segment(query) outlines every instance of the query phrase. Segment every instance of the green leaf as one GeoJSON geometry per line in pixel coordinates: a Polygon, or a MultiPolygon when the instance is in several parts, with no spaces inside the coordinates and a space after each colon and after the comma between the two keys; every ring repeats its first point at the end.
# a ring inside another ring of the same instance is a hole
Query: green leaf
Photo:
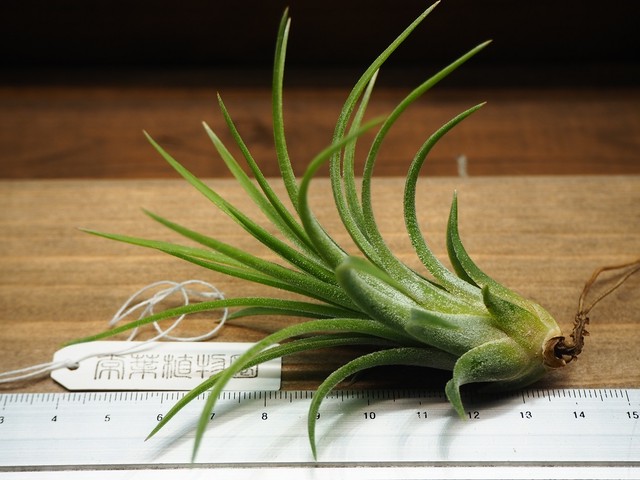
{"type": "MultiPolygon", "coordinates": [[[[304,272],[324,282],[331,284],[335,284],[335,277],[333,271],[327,268],[320,260],[315,257],[309,257],[303,252],[298,251],[272,235],[265,229],[247,219],[246,224],[244,219],[240,217],[239,221],[258,241],[292,265],[298,268],[304,272]]],[[[145,210],[145,213],[158,222],[180,234],[203,245],[217,250],[221,250],[222,243],[213,238],[187,228],[153,213],[145,210]]],[[[240,249],[234,249],[237,253],[240,249]]],[[[231,256],[235,258],[238,254],[231,256]]]]}
{"type": "Polygon", "coordinates": [[[486,342],[501,339],[506,337],[505,333],[494,324],[491,315],[487,314],[482,316],[473,314],[450,314],[435,310],[419,309],[414,309],[406,324],[405,330],[417,339],[426,344],[458,356],[486,342]]]}
{"type": "Polygon", "coordinates": [[[280,23],[277,39],[274,62],[272,86],[272,110],[274,137],[277,158],[281,174],[283,180],[290,199],[296,209],[298,209],[298,197],[299,199],[297,180],[290,161],[287,146],[284,126],[283,103],[283,87],[284,69],[288,37],[290,28],[290,20],[288,14],[288,10],[285,10],[280,23]]]}
{"type": "Polygon", "coordinates": [[[230,132],[244,156],[246,161],[262,191],[273,207],[278,213],[284,223],[288,227],[288,231],[283,231],[288,238],[292,239],[297,245],[306,247],[307,251],[313,251],[313,247],[306,233],[276,194],[258,166],[241,137],[229,113],[219,94],[218,97],[218,102],[230,132]]]}
{"type": "Polygon", "coordinates": [[[371,234],[375,234],[379,231],[375,225],[375,217],[373,213],[371,198],[371,182],[374,168],[379,150],[384,140],[392,127],[408,107],[417,100],[430,89],[487,46],[491,42],[484,42],[460,57],[449,65],[441,70],[418,86],[397,105],[381,127],[372,144],[366,160],[362,181],[362,205],[366,220],[366,224],[369,228],[371,234]]]}
{"type": "MultiPolygon", "coordinates": [[[[357,142],[353,140],[345,145],[342,166],[339,155],[333,155],[330,159],[330,174],[334,200],[338,213],[345,228],[360,250],[374,262],[377,257],[377,252],[370,244],[364,230],[362,210],[359,204],[355,180],[355,154],[357,142]]],[[[350,131],[351,135],[359,130],[370,98],[377,74],[377,71],[370,81],[365,91],[358,110],[352,122],[350,131]]]]}
{"type": "MultiPolygon", "coordinates": [[[[245,364],[245,369],[271,360],[306,351],[312,350],[333,348],[343,346],[365,346],[388,347],[395,346],[395,342],[365,335],[339,334],[328,334],[290,341],[285,344],[274,346],[262,352],[245,364]]],[[[221,371],[205,380],[188,392],[172,406],[162,419],[148,435],[147,440],[157,433],[182,409],[200,395],[204,394],[214,386],[221,376],[221,371]]]]}
{"type": "Polygon", "coordinates": [[[481,301],[480,292],[474,283],[469,283],[465,275],[461,278],[452,274],[432,252],[425,240],[418,223],[416,205],[416,187],[420,171],[428,154],[438,141],[459,123],[484,105],[480,104],[459,114],[440,128],[425,142],[416,155],[410,167],[405,184],[404,197],[404,216],[406,228],[417,255],[425,266],[443,286],[450,292],[465,299],[472,304],[479,305],[481,301]]]}
{"type": "Polygon", "coordinates": [[[209,269],[247,280],[279,289],[296,293],[337,305],[353,309],[353,303],[340,287],[325,282],[305,273],[292,270],[275,263],[267,261],[227,244],[212,239],[210,246],[219,250],[223,254],[220,258],[214,252],[177,245],[167,242],[150,240],[122,235],[85,230],[89,233],[106,238],[161,251],[209,269]],[[229,258],[238,263],[230,266],[225,258],[229,258]],[[218,258],[224,259],[219,263],[218,258]]]}
{"type": "Polygon", "coordinates": [[[490,287],[493,294],[511,302],[527,310],[531,303],[494,280],[481,270],[470,257],[463,245],[461,241],[458,229],[458,221],[457,194],[454,194],[448,222],[447,235],[447,247],[450,260],[457,274],[466,281],[481,288],[490,287]]]}
{"type": "Polygon", "coordinates": [[[248,195],[271,222],[274,225],[282,232],[290,238],[297,238],[290,229],[290,227],[281,217],[281,211],[278,211],[257,187],[253,183],[247,174],[243,170],[230,152],[215,133],[207,124],[203,122],[205,130],[219,154],[224,161],[230,171],[248,195]]]}
{"type": "Polygon", "coordinates": [[[317,251],[321,253],[326,262],[333,268],[347,255],[342,248],[330,237],[317,220],[313,214],[308,201],[308,190],[311,182],[318,169],[335,153],[341,151],[342,148],[372,128],[382,123],[383,119],[373,119],[365,124],[360,128],[341,139],[336,141],[316,155],[307,168],[302,178],[299,189],[298,209],[302,223],[317,251]]]}
{"type": "MultiPolygon", "coordinates": [[[[344,324],[348,325],[348,321],[365,319],[357,312],[353,312],[326,305],[268,297],[235,297],[201,302],[168,309],[93,335],[73,340],[64,345],[90,342],[112,337],[138,327],[184,315],[237,307],[256,308],[256,314],[262,309],[262,314],[269,314],[277,312],[288,315],[314,319],[323,317],[331,319],[341,318],[345,319],[344,324]],[[343,313],[345,317],[336,317],[337,313],[343,313]]],[[[242,311],[231,313],[227,319],[231,320],[242,317],[242,311]]],[[[390,332],[383,328],[380,332],[390,332]]],[[[378,331],[374,329],[369,333],[378,331]]],[[[395,338],[400,338],[397,334],[395,338]]]]}
{"type": "Polygon", "coordinates": [[[319,409],[324,398],[344,379],[361,371],[381,366],[392,365],[419,366],[447,370],[451,370],[456,361],[456,357],[436,349],[426,347],[420,348],[402,347],[377,351],[357,358],[344,365],[332,373],[318,388],[313,396],[308,415],[308,435],[314,459],[317,459],[316,434],[316,420],[319,409]]]}
{"type": "Polygon", "coordinates": [[[348,318],[350,319],[333,319],[313,320],[283,328],[259,341],[233,362],[233,364],[223,371],[217,381],[213,386],[205,405],[196,430],[193,454],[194,460],[203,437],[204,432],[209,421],[209,415],[216,403],[217,398],[233,376],[242,370],[259,355],[269,347],[284,340],[298,336],[321,332],[342,332],[359,333],[393,341],[402,344],[407,341],[407,337],[401,332],[375,321],[348,318]]]}
{"type": "MultiPolygon", "coordinates": [[[[447,397],[460,417],[464,419],[464,409],[460,389],[464,384],[484,382],[506,382],[517,379],[530,368],[530,358],[520,346],[510,338],[506,337],[498,340],[489,341],[467,352],[458,359],[453,370],[453,378],[447,384],[445,390],[447,397]]],[[[540,361],[540,369],[542,365],[540,361]]]]}

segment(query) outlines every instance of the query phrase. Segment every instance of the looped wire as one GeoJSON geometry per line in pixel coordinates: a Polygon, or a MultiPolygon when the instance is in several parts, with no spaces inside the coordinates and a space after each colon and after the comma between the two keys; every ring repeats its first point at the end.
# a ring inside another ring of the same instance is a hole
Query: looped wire
{"type": "MultiPolygon", "coordinates": [[[[223,293],[210,283],[199,280],[189,280],[182,282],[163,280],[148,285],[130,296],[124,303],[109,322],[109,327],[113,327],[118,323],[140,310],[138,320],[154,314],[155,307],[172,295],[178,293],[182,296],[183,306],[191,304],[194,299],[207,300],[225,299],[223,293]],[[144,295],[162,286],[166,287],[155,292],[151,297],[144,299],[144,295]]],[[[119,355],[142,349],[151,343],[163,339],[184,342],[196,342],[208,340],[216,335],[224,325],[228,317],[228,309],[224,307],[220,318],[211,330],[201,335],[190,337],[177,336],[169,334],[177,328],[186,316],[186,314],[179,315],[168,328],[162,329],[158,322],[153,322],[157,335],[140,343],[127,347],[120,351],[108,353],[119,355]]],[[[87,358],[101,355],[101,352],[95,352],[79,358],[48,362],[6,372],[0,373],[0,384],[20,381],[40,376],[62,368],[74,369],[78,367],[79,363],[87,358]]],[[[128,337],[127,342],[133,341],[140,330],[137,326],[128,337]]]]}
{"type": "MultiPolygon", "coordinates": [[[[188,280],[181,283],[165,280],[150,284],[131,295],[114,315],[108,325],[112,329],[116,324],[137,311],[142,310],[137,319],[141,319],[154,314],[154,307],[175,293],[180,293],[183,299],[183,305],[189,305],[194,297],[206,300],[224,299],[224,295],[212,284],[199,280],[188,280]],[[160,287],[161,286],[169,286],[154,293],[150,298],[133,303],[148,292],[160,287]],[[188,288],[195,285],[205,288],[207,290],[188,288]]],[[[224,325],[228,316],[228,309],[224,308],[220,319],[215,327],[208,332],[199,336],[189,337],[176,336],[168,334],[180,325],[187,314],[183,314],[176,318],[169,328],[163,330],[157,321],[152,324],[158,335],[147,341],[155,341],[163,338],[174,341],[195,342],[208,340],[217,334],[224,325]]],[[[138,333],[138,326],[129,335],[128,341],[134,340],[138,333]]]]}

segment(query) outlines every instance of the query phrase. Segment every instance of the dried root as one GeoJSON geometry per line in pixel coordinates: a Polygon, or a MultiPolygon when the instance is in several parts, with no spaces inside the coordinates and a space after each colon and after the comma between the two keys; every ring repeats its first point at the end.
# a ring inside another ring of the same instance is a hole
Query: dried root
{"type": "Polygon", "coordinates": [[[620,265],[602,267],[596,270],[586,283],[584,287],[578,303],[578,311],[575,317],[572,333],[570,334],[571,340],[567,341],[564,337],[559,337],[554,347],[554,354],[556,358],[562,360],[567,363],[577,358],[584,346],[584,338],[590,334],[585,328],[589,323],[589,313],[595,305],[622,285],[627,279],[640,270],[640,259],[633,262],[620,265]],[[585,308],[585,300],[600,275],[605,272],[616,270],[626,270],[614,284],[609,289],[602,293],[593,300],[589,306],[585,308]]]}

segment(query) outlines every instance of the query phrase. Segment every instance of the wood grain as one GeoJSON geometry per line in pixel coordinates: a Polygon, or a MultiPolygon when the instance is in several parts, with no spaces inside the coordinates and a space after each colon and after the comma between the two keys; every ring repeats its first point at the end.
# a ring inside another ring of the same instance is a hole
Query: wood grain
{"type": "MultiPolygon", "coordinates": [[[[274,258],[183,182],[171,180],[17,180],[0,182],[0,370],[14,369],[48,361],[61,343],[76,337],[99,332],[124,300],[137,289],[160,279],[182,280],[197,278],[212,281],[228,296],[269,294],[266,288],[218,275],[162,254],[93,237],[76,229],[82,227],[163,239],[176,239],[160,226],[145,218],[139,209],[145,207],[269,259],[274,258]]],[[[565,330],[569,329],[584,282],[596,267],[634,260],[640,256],[640,176],[538,176],[534,177],[422,178],[419,191],[420,220],[436,254],[445,259],[444,230],[453,189],[459,190],[461,234],[472,257],[493,277],[545,306],[565,330]]],[[[640,349],[636,348],[640,324],[640,274],[636,276],[594,309],[585,351],[578,361],[549,376],[541,385],[560,387],[640,387],[640,349]]],[[[375,206],[382,232],[400,258],[419,268],[403,230],[401,211],[402,179],[379,178],[374,185],[375,206]]],[[[314,388],[330,368],[348,359],[354,352],[342,350],[329,356],[322,351],[286,359],[282,382],[285,388],[314,388]]],[[[404,369],[391,372],[387,369],[360,376],[353,386],[440,386],[446,377],[425,370],[404,369]]],[[[293,320],[269,317],[239,321],[225,328],[217,339],[251,341],[293,320]]],[[[348,246],[348,241],[328,200],[328,182],[320,178],[311,187],[312,206],[330,233],[348,246]]],[[[229,179],[212,179],[210,183],[227,199],[251,211],[238,186],[229,179]]],[[[61,387],[46,378],[1,387],[3,392],[61,391],[61,387]]],[[[203,331],[211,320],[205,315],[187,322],[188,332],[203,331]]]]}
{"type": "MultiPolygon", "coordinates": [[[[201,127],[202,120],[208,122],[234,152],[238,154],[217,109],[216,85],[141,86],[136,84],[112,85],[69,84],[0,86],[0,179],[49,178],[174,178],[174,174],[141,135],[144,128],[176,157],[203,177],[229,177],[228,172],[201,127]]],[[[426,175],[456,175],[461,154],[468,160],[468,175],[573,174],[640,174],[640,92],[637,88],[617,89],[509,89],[473,88],[443,89],[438,87],[409,109],[395,127],[381,150],[378,175],[403,176],[411,159],[423,141],[442,124],[463,110],[484,101],[489,103],[443,139],[433,151],[424,169],[426,175]]],[[[312,157],[330,142],[334,124],[349,90],[341,88],[295,87],[285,91],[285,120],[291,157],[297,171],[301,172],[312,157]]],[[[278,176],[272,137],[270,95],[267,88],[222,88],[221,93],[246,143],[267,175],[278,176]]],[[[371,116],[389,113],[409,90],[399,88],[381,88],[373,97],[370,109],[371,116]]]]}

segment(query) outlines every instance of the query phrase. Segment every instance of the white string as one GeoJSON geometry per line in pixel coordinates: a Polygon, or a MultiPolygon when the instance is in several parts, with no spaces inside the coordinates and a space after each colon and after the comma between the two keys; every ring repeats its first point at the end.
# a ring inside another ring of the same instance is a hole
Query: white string
{"type": "MultiPolygon", "coordinates": [[[[137,319],[141,319],[154,314],[154,307],[172,295],[177,293],[181,294],[184,306],[190,305],[193,298],[208,300],[225,299],[223,293],[210,283],[198,280],[189,280],[182,282],[175,282],[166,280],[153,283],[139,290],[128,298],[109,322],[109,327],[113,328],[116,324],[138,311],[142,310],[137,319]],[[142,300],[137,300],[149,292],[162,286],[167,287],[159,290],[149,298],[142,300]],[[193,286],[201,287],[200,289],[188,288],[193,286]]],[[[224,325],[228,317],[228,309],[224,307],[220,318],[212,329],[204,334],[191,337],[176,336],[168,334],[180,325],[186,314],[179,315],[168,328],[163,331],[158,322],[151,323],[158,334],[149,339],[115,352],[108,352],[109,354],[120,355],[141,350],[153,343],[164,338],[172,341],[191,342],[205,341],[215,336],[224,325]]],[[[20,381],[40,376],[62,368],[76,369],[82,360],[93,357],[103,355],[99,352],[94,352],[77,358],[39,364],[28,367],[0,373],[0,384],[20,381]]],[[[136,327],[125,341],[130,342],[134,340],[140,328],[136,327]]]]}
{"type": "MultiPolygon", "coordinates": [[[[169,281],[162,281],[151,284],[136,292],[126,301],[109,322],[109,327],[113,328],[116,324],[136,311],[144,307],[143,311],[138,318],[141,319],[154,314],[154,307],[176,292],[181,292],[185,306],[190,304],[190,296],[199,297],[204,300],[223,299],[224,295],[214,286],[206,282],[198,280],[189,280],[181,283],[169,281]],[[170,287],[157,292],[150,298],[131,305],[136,299],[145,293],[162,285],[169,285],[170,287]],[[209,289],[209,291],[198,290],[186,288],[191,285],[198,285],[209,289]]],[[[175,341],[185,341],[194,342],[207,340],[215,336],[223,326],[228,316],[228,309],[225,308],[218,324],[211,330],[205,334],[193,337],[182,337],[169,335],[170,331],[177,328],[186,315],[180,315],[167,330],[163,330],[157,321],[152,324],[159,335],[153,338],[149,342],[164,338],[175,341]]],[[[138,328],[134,328],[128,340],[133,340],[138,332],[138,328]]]]}

